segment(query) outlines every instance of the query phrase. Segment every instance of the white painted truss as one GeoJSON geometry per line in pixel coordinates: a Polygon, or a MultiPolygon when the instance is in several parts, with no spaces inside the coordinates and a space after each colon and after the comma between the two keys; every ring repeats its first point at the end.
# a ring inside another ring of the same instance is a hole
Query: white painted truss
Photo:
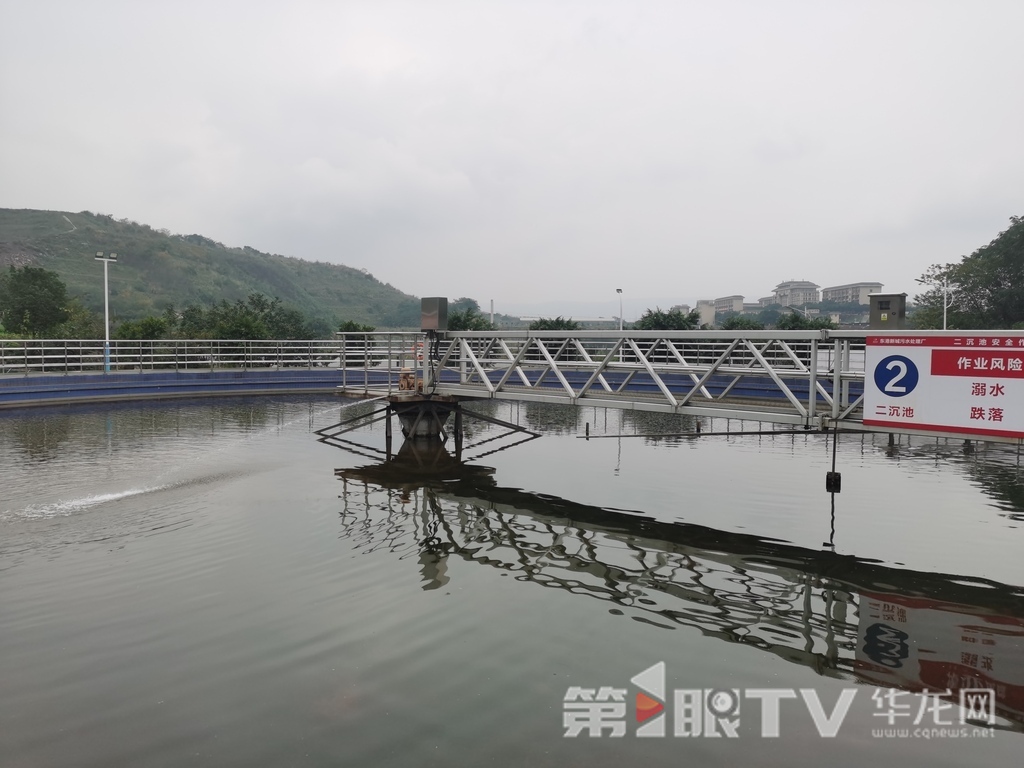
{"type": "Polygon", "coordinates": [[[436,341],[425,370],[425,388],[442,395],[527,400],[701,415],[723,416],[819,427],[831,422],[859,417],[863,390],[864,335],[823,331],[681,332],[453,332],[436,341]]]}

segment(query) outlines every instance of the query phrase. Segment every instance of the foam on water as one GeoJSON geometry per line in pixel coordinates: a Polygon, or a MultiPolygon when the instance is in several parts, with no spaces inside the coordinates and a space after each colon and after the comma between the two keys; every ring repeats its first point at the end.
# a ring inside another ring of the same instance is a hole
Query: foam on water
{"type": "Polygon", "coordinates": [[[15,518],[23,518],[42,519],[70,515],[98,505],[122,499],[163,490],[173,487],[171,484],[160,486],[135,488],[117,492],[112,492],[89,495],[74,499],[66,499],[40,505],[32,504],[19,511],[6,510],[1,517],[6,519],[15,518]]]}
{"type": "Polygon", "coordinates": [[[182,488],[204,485],[245,476],[254,470],[235,469],[158,485],[132,488],[126,490],[97,493],[71,499],[64,499],[42,504],[31,504],[20,510],[6,510],[0,514],[0,520],[29,519],[44,519],[68,516],[104,504],[146,494],[150,494],[182,488]]]}

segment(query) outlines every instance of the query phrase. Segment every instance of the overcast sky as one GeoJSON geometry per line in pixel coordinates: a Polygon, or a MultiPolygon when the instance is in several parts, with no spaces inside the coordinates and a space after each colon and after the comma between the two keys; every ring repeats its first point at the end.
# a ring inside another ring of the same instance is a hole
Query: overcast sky
{"type": "Polygon", "coordinates": [[[784,279],[809,279],[823,286],[866,280],[915,294],[915,279],[932,263],[955,261],[992,239],[1024,210],[1024,1],[882,2],[556,2],[156,2],[0,0],[0,207],[102,212],[184,234],[197,232],[232,245],[355,266],[414,295],[470,296],[504,311],[617,314],[616,288],[623,288],[628,319],[646,307],[740,293],[754,302],[784,279]]]}

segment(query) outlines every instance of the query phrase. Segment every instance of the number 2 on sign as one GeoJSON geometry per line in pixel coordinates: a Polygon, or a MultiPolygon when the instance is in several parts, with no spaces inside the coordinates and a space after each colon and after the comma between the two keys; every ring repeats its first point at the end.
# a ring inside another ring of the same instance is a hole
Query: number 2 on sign
{"type": "Polygon", "coordinates": [[[906,376],[908,371],[906,363],[902,360],[897,358],[892,360],[886,365],[886,369],[890,371],[898,369],[899,373],[888,382],[884,388],[885,392],[893,394],[907,394],[907,388],[899,384],[906,376]]]}
{"type": "Polygon", "coordinates": [[[907,395],[914,391],[919,382],[920,376],[917,366],[911,359],[901,355],[891,355],[880,361],[876,366],[874,372],[874,381],[879,391],[890,397],[899,398],[907,395]]]}

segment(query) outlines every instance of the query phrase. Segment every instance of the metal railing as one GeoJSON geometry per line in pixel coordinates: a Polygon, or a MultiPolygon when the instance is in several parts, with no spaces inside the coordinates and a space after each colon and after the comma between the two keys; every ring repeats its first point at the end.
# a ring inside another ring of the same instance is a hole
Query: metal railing
{"type": "MultiPolygon", "coordinates": [[[[121,373],[163,371],[265,370],[326,368],[395,371],[415,366],[423,353],[423,335],[419,333],[374,333],[340,334],[332,340],[208,340],[202,339],[114,340],[110,342],[109,373],[121,373]]],[[[104,340],[32,340],[0,340],[0,375],[11,375],[105,373],[104,340]]]]}
{"type": "Polygon", "coordinates": [[[815,426],[829,420],[859,419],[863,388],[864,334],[859,332],[797,331],[706,332],[519,331],[511,332],[452,332],[431,339],[419,332],[344,333],[328,340],[112,340],[109,371],[105,370],[103,340],[0,340],[0,376],[237,370],[338,369],[338,386],[351,391],[386,393],[394,390],[403,371],[416,370],[425,392],[455,396],[544,401],[701,415],[718,415],[815,426]]]}
{"type": "Polygon", "coordinates": [[[426,373],[426,386],[438,394],[555,402],[701,415],[718,415],[812,426],[858,416],[863,397],[865,334],[857,332],[802,331],[690,332],[636,331],[623,333],[599,331],[545,332],[450,332],[439,344],[426,373]]]}

